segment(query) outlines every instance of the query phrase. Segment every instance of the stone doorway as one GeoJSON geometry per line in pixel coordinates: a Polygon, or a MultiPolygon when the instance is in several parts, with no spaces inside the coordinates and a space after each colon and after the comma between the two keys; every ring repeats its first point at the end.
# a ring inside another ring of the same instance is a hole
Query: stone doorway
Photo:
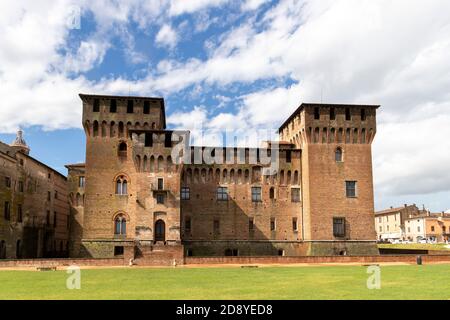
{"type": "Polygon", "coordinates": [[[165,222],[162,220],[157,220],[155,224],[155,242],[165,242],[165,222]]]}

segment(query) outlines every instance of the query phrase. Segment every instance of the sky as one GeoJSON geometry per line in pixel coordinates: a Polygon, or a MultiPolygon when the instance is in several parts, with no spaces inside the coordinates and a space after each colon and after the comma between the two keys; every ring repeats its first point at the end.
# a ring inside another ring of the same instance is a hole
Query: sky
{"type": "MultiPolygon", "coordinates": [[[[190,129],[194,134],[202,128],[216,133],[225,131],[248,137],[259,130],[273,131],[303,102],[381,104],[378,114],[378,132],[373,145],[375,204],[377,209],[415,203],[438,213],[450,207],[450,0],[297,0],[275,1],[253,0],[132,0],[128,1],[104,0],[42,0],[36,1],[2,0],[0,7],[0,141],[11,142],[17,129],[22,127],[33,156],[65,174],[64,164],[84,162],[85,140],[81,125],[81,103],[78,93],[160,96],[165,98],[168,128],[190,129]]],[[[202,142],[207,144],[220,142],[218,137],[202,142]]]]}

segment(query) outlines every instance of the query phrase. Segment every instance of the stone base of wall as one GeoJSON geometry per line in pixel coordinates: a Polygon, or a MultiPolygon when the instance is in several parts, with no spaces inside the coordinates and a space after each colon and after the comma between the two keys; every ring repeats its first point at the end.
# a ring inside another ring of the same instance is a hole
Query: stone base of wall
{"type": "Polygon", "coordinates": [[[184,241],[185,251],[185,256],[224,256],[237,253],[238,256],[322,256],[345,255],[354,255],[358,256],[367,255],[378,255],[379,253],[376,242],[358,241],[264,241],[184,241]]]}
{"type": "MultiPolygon", "coordinates": [[[[398,263],[417,264],[417,255],[386,256],[378,255],[374,256],[310,256],[282,257],[278,256],[274,257],[255,257],[257,256],[249,257],[185,257],[185,265],[248,265],[281,264],[325,264],[329,263],[338,264],[347,264],[352,263],[363,264],[386,263],[398,263]]],[[[424,264],[429,263],[450,263],[450,255],[422,255],[422,261],[424,264]]]]}
{"type": "Polygon", "coordinates": [[[112,239],[108,239],[106,240],[84,240],[81,242],[81,246],[80,250],[79,257],[84,258],[115,258],[115,252],[114,247],[123,247],[125,251],[129,247],[134,247],[134,240],[112,239]]]}
{"type": "Polygon", "coordinates": [[[146,265],[171,266],[180,265],[184,264],[184,247],[181,245],[145,245],[143,246],[136,246],[134,249],[134,263],[137,265],[146,265]]]}
{"type": "Polygon", "coordinates": [[[104,259],[72,259],[31,259],[9,260],[0,260],[0,268],[28,268],[51,267],[60,267],[77,266],[81,267],[86,266],[101,266],[105,267],[116,266],[122,266],[126,263],[123,258],[104,259]]]}
{"type": "Polygon", "coordinates": [[[313,241],[309,243],[310,247],[308,253],[309,256],[370,256],[379,255],[379,250],[376,241],[370,242],[372,241],[313,241]]]}

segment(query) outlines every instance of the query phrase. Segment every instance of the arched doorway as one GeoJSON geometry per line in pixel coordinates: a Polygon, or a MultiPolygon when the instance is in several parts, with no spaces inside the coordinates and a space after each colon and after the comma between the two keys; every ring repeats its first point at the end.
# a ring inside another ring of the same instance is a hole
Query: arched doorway
{"type": "Polygon", "coordinates": [[[165,240],[165,222],[162,220],[157,220],[155,224],[155,242],[160,241],[164,242],[165,240]]]}

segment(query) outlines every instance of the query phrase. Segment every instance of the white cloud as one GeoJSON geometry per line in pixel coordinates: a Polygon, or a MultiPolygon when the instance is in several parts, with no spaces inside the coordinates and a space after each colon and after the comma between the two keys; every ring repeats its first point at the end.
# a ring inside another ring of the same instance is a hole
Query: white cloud
{"type": "Polygon", "coordinates": [[[254,10],[258,8],[263,4],[267,2],[266,0],[247,0],[241,4],[241,10],[246,11],[254,10]]]}
{"type": "Polygon", "coordinates": [[[178,41],[178,36],[176,32],[170,25],[166,24],[161,27],[161,28],[157,34],[155,40],[157,44],[168,47],[172,49],[175,47],[178,41]]]}
{"type": "Polygon", "coordinates": [[[199,10],[207,8],[222,5],[230,0],[188,0],[190,1],[182,0],[171,0],[170,5],[169,14],[173,16],[180,15],[186,13],[192,13],[199,10]]]}

